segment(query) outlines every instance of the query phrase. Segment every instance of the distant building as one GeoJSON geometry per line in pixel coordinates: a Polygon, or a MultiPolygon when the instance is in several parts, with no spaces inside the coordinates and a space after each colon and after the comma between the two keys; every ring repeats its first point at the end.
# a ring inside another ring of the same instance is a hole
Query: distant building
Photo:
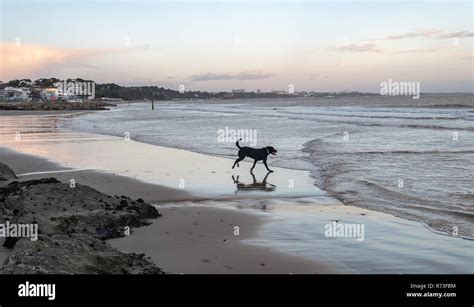
{"type": "Polygon", "coordinates": [[[69,81],[63,80],[65,81],[55,83],[54,86],[57,95],[57,99],[68,102],[81,102],[84,100],[94,99],[95,87],[95,83],[91,82],[85,82],[73,80],[67,80],[69,81]]]}
{"type": "Polygon", "coordinates": [[[25,88],[6,87],[4,90],[4,97],[6,100],[15,101],[27,101],[31,100],[31,90],[26,88],[25,88]]]}
{"type": "Polygon", "coordinates": [[[232,89],[232,93],[245,93],[245,89],[232,89]]]}
{"type": "Polygon", "coordinates": [[[56,101],[59,97],[59,92],[57,88],[53,87],[49,88],[43,88],[40,93],[40,98],[44,100],[52,101],[56,101]]]}

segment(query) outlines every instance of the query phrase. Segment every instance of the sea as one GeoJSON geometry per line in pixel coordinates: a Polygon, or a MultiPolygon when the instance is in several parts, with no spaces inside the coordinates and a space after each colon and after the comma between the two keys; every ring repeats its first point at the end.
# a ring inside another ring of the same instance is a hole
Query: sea
{"type": "Polygon", "coordinates": [[[138,102],[120,104],[108,111],[92,113],[61,122],[62,128],[76,131],[128,137],[136,141],[233,159],[237,157],[236,136],[244,136],[241,146],[251,146],[259,148],[273,145],[279,152],[268,159],[269,166],[310,171],[314,184],[345,204],[382,212],[422,223],[432,231],[446,235],[474,239],[474,109],[473,94],[454,94],[422,94],[420,98],[372,95],[368,96],[309,98],[170,101],[156,102],[153,111],[150,103],[138,102]],[[227,130],[224,140],[221,134],[227,130]]]}

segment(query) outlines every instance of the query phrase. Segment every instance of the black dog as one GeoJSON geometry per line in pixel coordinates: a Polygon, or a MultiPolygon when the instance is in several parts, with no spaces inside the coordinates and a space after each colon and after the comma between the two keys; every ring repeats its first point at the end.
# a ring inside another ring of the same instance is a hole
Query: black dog
{"type": "Polygon", "coordinates": [[[232,168],[233,170],[235,166],[235,165],[239,166],[238,162],[242,161],[245,157],[249,157],[253,159],[254,159],[254,163],[251,169],[251,171],[253,170],[257,162],[258,161],[263,160],[263,162],[265,166],[269,172],[274,172],[268,168],[267,163],[267,158],[269,154],[275,155],[277,152],[276,148],[270,146],[259,149],[257,149],[249,147],[240,147],[239,142],[239,141],[243,140],[241,139],[236,142],[236,145],[239,149],[238,155],[239,157],[235,162],[232,168]]]}

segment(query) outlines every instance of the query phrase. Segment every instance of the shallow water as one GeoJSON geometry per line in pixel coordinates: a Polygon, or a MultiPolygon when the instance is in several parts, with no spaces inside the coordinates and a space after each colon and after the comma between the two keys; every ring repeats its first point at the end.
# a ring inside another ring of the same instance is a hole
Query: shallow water
{"type": "Polygon", "coordinates": [[[257,136],[257,147],[272,145],[278,149],[278,155],[269,157],[269,164],[292,169],[308,170],[313,174],[315,184],[348,204],[389,213],[424,223],[434,230],[474,239],[474,123],[474,105],[471,94],[442,94],[438,95],[422,95],[421,99],[390,97],[363,97],[328,99],[258,100],[175,102],[157,103],[154,113],[147,104],[122,105],[110,111],[83,116],[64,123],[63,127],[79,131],[92,132],[121,136],[128,133],[133,140],[175,148],[179,148],[234,159],[237,151],[233,141],[222,143],[217,139],[219,129],[255,129],[257,136]]]}

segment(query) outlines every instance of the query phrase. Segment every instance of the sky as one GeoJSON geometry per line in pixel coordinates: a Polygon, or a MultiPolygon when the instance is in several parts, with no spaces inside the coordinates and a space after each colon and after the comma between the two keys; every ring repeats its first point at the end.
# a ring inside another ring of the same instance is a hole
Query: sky
{"type": "Polygon", "coordinates": [[[0,81],[25,78],[34,79],[45,77],[71,78],[80,77],[102,83],[112,82],[123,85],[156,85],[177,90],[182,83],[186,90],[225,91],[233,89],[260,90],[287,90],[291,84],[296,91],[350,91],[379,92],[381,83],[389,80],[403,82],[420,82],[422,92],[473,92],[474,69],[473,62],[473,1],[282,1],[148,1],[76,0],[54,1],[0,0],[0,81]]]}

